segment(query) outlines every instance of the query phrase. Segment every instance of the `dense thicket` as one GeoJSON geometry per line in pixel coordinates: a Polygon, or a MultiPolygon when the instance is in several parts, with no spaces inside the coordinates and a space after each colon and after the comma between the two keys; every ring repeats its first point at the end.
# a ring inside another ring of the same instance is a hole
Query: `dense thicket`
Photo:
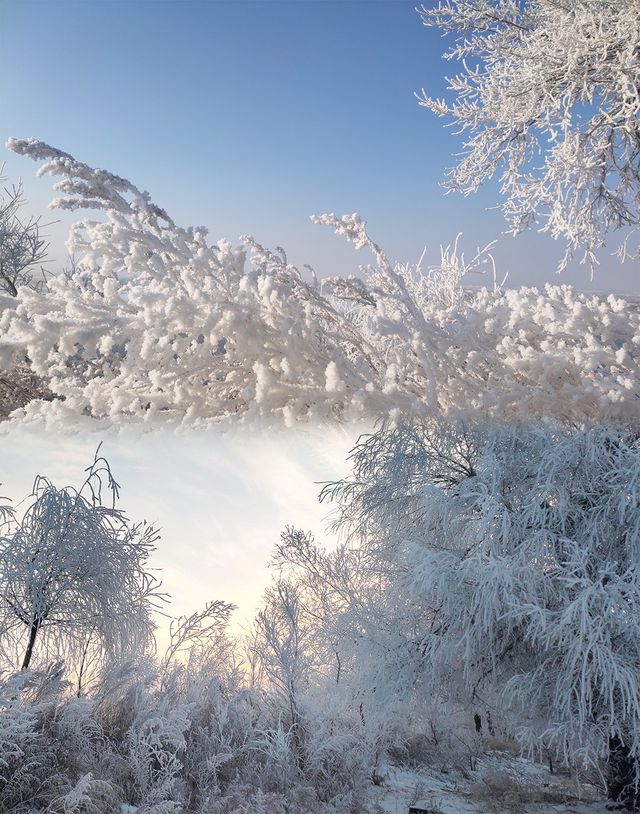
{"type": "MultiPolygon", "coordinates": [[[[633,808],[638,805],[637,785],[640,778],[640,689],[638,682],[640,655],[640,444],[637,431],[603,428],[580,430],[549,424],[497,425],[465,420],[383,429],[361,441],[352,453],[353,476],[326,489],[338,503],[337,523],[355,539],[357,555],[380,580],[382,622],[373,628],[392,631],[398,647],[377,646],[375,633],[369,644],[388,673],[417,677],[429,692],[472,706],[496,705],[530,753],[554,752],[562,761],[596,768],[609,764],[609,790],[633,808]]],[[[287,558],[300,563],[300,547],[293,546],[287,558]]]]}

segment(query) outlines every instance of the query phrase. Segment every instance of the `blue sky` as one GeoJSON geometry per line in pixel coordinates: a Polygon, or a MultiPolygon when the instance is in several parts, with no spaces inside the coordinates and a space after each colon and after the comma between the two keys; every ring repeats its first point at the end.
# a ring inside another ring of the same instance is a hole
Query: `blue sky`
{"type": "MultiPolygon", "coordinates": [[[[370,231],[394,259],[415,260],[427,244],[430,258],[437,259],[439,243],[450,243],[461,230],[468,251],[499,237],[504,225],[499,214],[486,209],[495,202],[495,187],[469,198],[445,196],[438,183],[460,144],[440,120],[419,107],[412,93],[424,86],[434,95],[443,95],[445,73],[453,69],[440,58],[445,44],[437,32],[423,27],[411,1],[399,0],[361,2],[318,0],[234,0],[0,0],[0,97],[2,101],[2,142],[9,136],[41,138],[87,162],[123,174],[145,189],[183,225],[206,224],[215,239],[249,233],[265,244],[284,246],[293,262],[313,264],[321,275],[350,272],[365,260],[329,232],[309,223],[308,215],[322,211],[359,212],[369,220],[370,231]]],[[[542,235],[528,234],[516,239],[504,235],[495,251],[500,272],[509,271],[511,285],[558,281],[553,269],[561,247],[542,235]]],[[[573,269],[561,279],[586,289],[637,291],[637,269],[606,257],[593,285],[584,266],[573,269]]],[[[35,165],[4,150],[5,172],[14,180],[22,176],[32,211],[43,212],[51,196],[51,179],[34,179],[35,165]]],[[[59,258],[69,216],[50,228],[54,257],[59,258]]]]}

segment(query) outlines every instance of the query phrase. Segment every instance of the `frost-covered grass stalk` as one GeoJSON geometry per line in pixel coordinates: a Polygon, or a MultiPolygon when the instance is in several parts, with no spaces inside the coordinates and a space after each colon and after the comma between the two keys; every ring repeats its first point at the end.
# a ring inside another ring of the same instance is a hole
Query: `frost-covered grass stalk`
{"type": "Polygon", "coordinates": [[[38,172],[61,176],[56,207],[99,209],[107,216],[104,221],[81,220],[73,227],[69,245],[76,259],[69,270],[51,277],[46,293],[22,288],[16,297],[0,297],[0,365],[9,372],[28,364],[55,397],[52,401],[35,398],[26,406],[26,416],[70,419],[85,415],[117,421],[182,422],[259,418],[291,425],[297,421],[370,419],[392,411],[405,417],[472,408],[499,420],[547,415],[563,420],[638,419],[640,315],[621,299],[583,296],[564,286],[506,291],[496,284],[471,293],[460,285],[469,272],[491,269],[486,250],[467,260],[454,248],[444,251],[438,269],[392,263],[368,235],[360,217],[325,215],[315,218],[372,254],[375,262],[356,277],[324,279],[320,285],[314,276],[289,264],[283,249],[270,251],[247,236],[241,248],[224,241],[208,243],[205,228],[183,229],[129,181],[88,166],[39,141],[9,141],[12,150],[46,162],[38,172]]]}

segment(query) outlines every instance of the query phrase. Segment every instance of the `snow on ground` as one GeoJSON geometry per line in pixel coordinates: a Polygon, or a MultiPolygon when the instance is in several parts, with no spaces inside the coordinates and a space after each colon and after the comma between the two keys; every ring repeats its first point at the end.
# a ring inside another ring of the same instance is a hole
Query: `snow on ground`
{"type": "MultiPolygon", "coordinates": [[[[413,811],[428,814],[610,814],[600,792],[592,785],[585,783],[579,785],[565,774],[557,773],[551,774],[546,766],[503,752],[491,752],[478,759],[475,770],[467,772],[452,769],[445,772],[426,767],[414,769],[389,765],[381,775],[383,782],[378,786],[372,787],[369,811],[379,814],[408,814],[413,811]]],[[[139,814],[140,808],[123,802],[119,814],[139,814]]]]}
{"type": "Polygon", "coordinates": [[[607,810],[596,787],[583,783],[578,789],[577,784],[561,774],[551,774],[545,766],[527,760],[502,753],[492,753],[479,760],[476,770],[465,777],[459,772],[443,773],[425,768],[414,770],[389,766],[385,774],[384,785],[377,787],[373,795],[381,814],[406,814],[411,807],[433,814],[518,814],[606,814],[607,810]]]}

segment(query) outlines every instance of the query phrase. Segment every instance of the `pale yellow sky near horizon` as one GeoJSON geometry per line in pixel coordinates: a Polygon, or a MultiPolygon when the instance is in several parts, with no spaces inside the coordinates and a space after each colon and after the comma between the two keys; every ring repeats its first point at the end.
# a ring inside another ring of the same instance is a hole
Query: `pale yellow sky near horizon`
{"type": "Polygon", "coordinates": [[[216,598],[238,605],[230,627],[236,630],[251,621],[271,574],[268,566],[274,546],[286,524],[312,531],[317,540],[330,545],[336,541],[324,528],[328,507],[318,502],[319,482],[335,479],[349,473],[346,457],[363,428],[334,428],[270,431],[244,427],[173,432],[159,429],[144,433],[133,430],[105,430],[98,424],[76,432],[57,432],[39,427],[4,426],[0,432],[0,495],[10,497],[15,505],[30,493],[36,474],[48,476],[56,486],[81,485],[99,443],[121,488],[120,506],[131,520],[153,522],[162,532],[152,562],[172,600],[165,610],[172,615],[190,614],[216,598]]]}

